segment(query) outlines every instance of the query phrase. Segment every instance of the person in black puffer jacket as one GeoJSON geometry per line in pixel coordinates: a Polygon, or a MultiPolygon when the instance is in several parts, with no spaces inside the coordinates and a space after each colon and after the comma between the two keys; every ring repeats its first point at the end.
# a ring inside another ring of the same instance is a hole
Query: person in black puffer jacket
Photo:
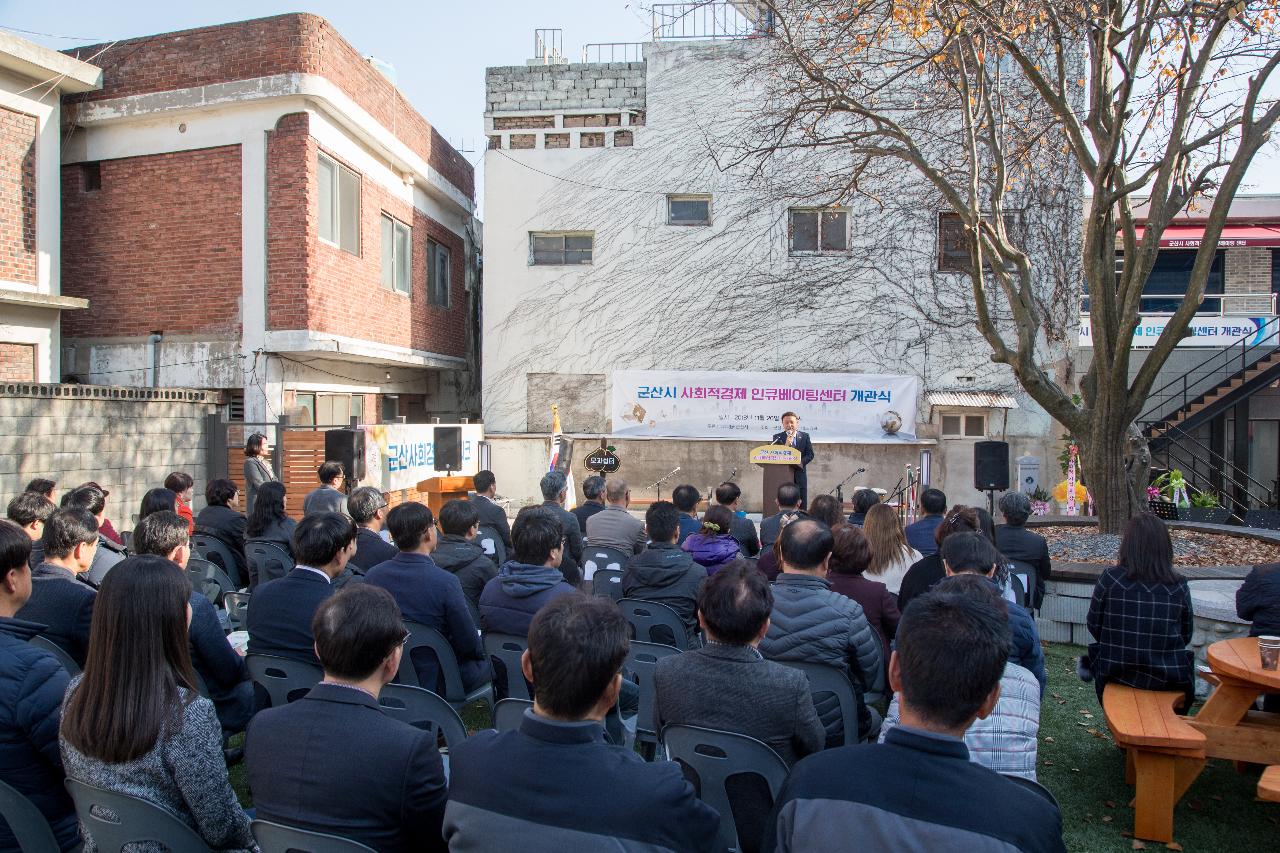
{"type": "Polygon", "coordinates": [[[485,586],[497,573],[497,567],[475,540],[479,531],[479,521],[475,506],[466,500],[455,499],[447,502],[440,510],[438,522],[443,534],[431,556],[439,567],[457,576],[476,625],[480,624],[479,600],[485,586]]]}
{"type": "MultiPolygon", "coordinates": [[[[1280,563],[1255,565],[1236,594],[1236,608],[1239,618],[1252,622],[1249,636],[1280,636],[1280,563]]],[[[1280,713],[1280,694],[1267,694],[1264,699],[1263,711],[1280,713]]]]}
{"type": "Polygon", "coordinates": [[[680,512],[670,501],[658,501],[650,506],[645,515],[646,532],[650,541],[645,551],[631,559],[622,578],[622,590],[624,597],[663,604],[675,610],[684,624],[691,647],[700,645],[696,601],[700,586],[707,578],[706,570],[677,544],[680,534],[680,512]]]}
{"type": "MultiPolygon", "coordinates": [[[[79,826],[73,805],[63,783],[65,776],[59,750],[58,736],[62,699],[70,679],[54,655],[27,642],[44,629],[44,625],[12,618],[30,596],[32,586],[31,571],[27,563],[31,548],[30,537],[15,525],[0,520],[0,779],[31,801],[50,824],[59,847],[65,851],[78,846],[80,839],[79,826]]],[[[0,821],[0,851],[15,851],[19,849],[7,825],[0,821]]]]}

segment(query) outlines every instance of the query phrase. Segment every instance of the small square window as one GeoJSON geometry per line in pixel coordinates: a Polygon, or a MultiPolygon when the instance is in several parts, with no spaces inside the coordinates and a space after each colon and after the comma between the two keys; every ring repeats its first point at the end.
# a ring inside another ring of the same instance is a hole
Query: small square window
{"type": "Polygon", "coordinates": [[[982,415],[966,415],[964,419],[964,433],[965,437],[985,437],[987,432],[986,427],[986,417],[982,415]]]}
{"type": "MultiPolygon", "coordinates": [[[[968,236],[962,219],[956,213],[938,213],[938,249],[937,268],[938,272],[967,274],[970,269],[970,258],[968,242],[968,236]]],[[[1015,221],[1013,216],[1005,214],[1004,225],[1006,233],[1015,231],[1015,221]]],[[[984,270],[991,271],[989,263],[984,265],[984,270]]],[[[984,219],[991,219],[984,214],[984,219]]]]}
{"type": "Polygon", "coordinates": [[[959,415],[948,415],[944,414],[942,417],[942,437],[957,437],[962,435],[962,417],[959,415]]]}
{"type": "Polygon", "coordinates": [[[530,232],[530,265],[579,265],[592,263],[594,237],[592,233],[568,233],[558,232],[544,233],[530,232]]]}
{"type": "Polygon", "coordinates": [[[849,211],[841,209],[816,209],[794,208],[789,211],[790,253],[795,254],[818,253],[846,253],[849,247],[848,222],[849,211]]]}
{"type": "Polygon", "coordinates": [[[684,226],[706,226],[711,224],[711,213],[710,209],[711,197],[707,195],[669,195],[667,199],[668,211],[668,224],[684,226]]]}

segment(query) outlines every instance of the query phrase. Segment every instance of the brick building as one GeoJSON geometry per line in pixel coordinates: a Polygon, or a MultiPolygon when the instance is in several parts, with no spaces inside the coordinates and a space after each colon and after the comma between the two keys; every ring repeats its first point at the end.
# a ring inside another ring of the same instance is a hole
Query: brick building
{"type": "Polygon", "coordinates": [[[0,33],[0,382],[56,382],[60,376],[59,318],[63,310],[85,308],[85,300],[62,295],[59,272],[60,260],[59,224],[60,100],[64,93],[81,93],[98,87],[102,76],[99,68],[6,33],[0,33]]]}
{"type": "MultiPolygon", "coordinates": [[[[92,308],[64,321],[64,373],[85,382],[224,389],[234,418],[268,423],[287,413],[298,422],[345,424],[353,414],[370,423],[401,414],[415,420],[473,414],[469,350],[474,344],[478,224],[474,218],[473,168],[407,101],[394,85],[320,17],[291,14],[121,41],[104,53],[102,89],[63,99],[69,138],[62,159],[64,290],[92,301],[92,308]]],[[[103,49],[91,45],[67,52],[83,58],[103,49]]]]}

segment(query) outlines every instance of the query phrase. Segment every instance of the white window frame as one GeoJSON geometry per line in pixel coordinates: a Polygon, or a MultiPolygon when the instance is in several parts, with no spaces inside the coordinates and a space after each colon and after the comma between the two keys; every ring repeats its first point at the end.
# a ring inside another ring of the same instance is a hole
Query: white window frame
{"type": "Polygon", "coordinates": [[[382,243],[381,266],[381,278],[380,283],[383,288],[407,296],[412,296],[412,228],[384,211],[381,215],[380,228],[382,243]],[[390,251],[390,276],[388,276],[388,247],[390,251]],[[391,238],[389,248],[387,241],[389,232],[391,238]],[[388,222],[391,226],[388,233],[388,222]]]}
{"type": "Polygon", "coordinates": [[[320,241],[360,257],[361,176],[321,151],[317,154],[317,233],[320,241]]]}
{"type": "Polygon", "coordinates": [[[446,309],[451,307],[451,252],[448,246],[431,239],[427,243],[427,257],[429,265],[428,276],[428,304],[435,305],[446,309]],[[443,288],[439,279],[442,269],[444,278],[443,288]],[[444,255],[444,264],[441,268],[440,255],[444,255]]]}
{"type": "Polygon", "coordinates": [[[594,264],[595,247],[594,242],[594,231],[529,231],[529,246],[528,265],[533,266],[589,266],[594,264]],[[534,244],[534,239],[547,237],[567,238],[572,237],[586,237],[591,239],[590,257],[586,260],[579,262],[568,262],[568,248],[561,248],[562,258],[561,263],[547,262],[540,262],[535,259],[534,244]]]}
{"type": "Polygon", "coordinates": [[[799,206],[787,208],[787,244],[788,254],[794,256],[843,256],[851,253],[852,219],[850,208],[845,207],[810,207],[799,206]],[[817,250],[795,249],[794,215],[798,213],[805,214],[816,214],[818,218],[817,250]],[[832,249],[823,248],[823,214],[843,214],[845,222],[844,229],[844,248],[832,249]]]}
{"type": "Polygon", "coordinates": [[[712,205],[712,196],[708,194],[670,194],[666,196],[667,208],[666,225],[684,227],[706,227],[711,225],[713,216],[712,205]],[[676,220],[672,213],[672,202],[705,202],[707,207],[707,214],[705,220],[676,220]]]}
{"type": "Polygon", "coordinates": [[[984,440],[988,438],[990,421],[989,413],[959,410],[946,410],[939,413],[939,437],[945,439],[967,439],[984,440]],[[968,433],[968,421],[971,417],[981,419],[981,433],[976,435],[968,433]],[[946,418],[959,418],[959,432],[948,432],[946,428],[946,418]]]}

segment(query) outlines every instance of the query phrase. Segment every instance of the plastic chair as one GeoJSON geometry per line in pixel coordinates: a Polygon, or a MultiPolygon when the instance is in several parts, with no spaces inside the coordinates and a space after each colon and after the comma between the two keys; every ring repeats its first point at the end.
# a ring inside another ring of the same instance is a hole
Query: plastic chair
{"type": "Polygon", "coordinates": [[[500,732],[513,731],[518,729],[523,718],[525,710],[533,707],[533,701],[509,698],[499,701],[495,707],[493,715],[493,728],[500,732]]]}
{"type": "Polygon", "coordinates": [[[500,531],[492,525],[479,525],[478,532],[475,542],[482,547],[485,554],[497,565],[502,565],[506,560],[505,545],[502,540],[500,531]]]}
{"type": "Polygon", "coordinates": [[[50,825],[42,813],[29,799],[6,783],[0,781],[0,816],[9,827],[17,842],[18,848],[26,853],[61,853],[60,847],[50,825]]]}
{"type": "Polygon", "coordinates": [[[396,681],[416,687],[421,687],[412,658],[412,651],[418,648],[428,648],[434,652],[445,684],[444,698],[456,711],[475,701],[483,699],[492,711],[495,702],[492,682],[486,682],[469,692],[465,690],[457,657],[447,638],[436,629],[417,623],[406,621],[405,626],[411,636],[405,645],[396,681]]]}
{"type": "Polygon", "coordinates": [[[210,560],[194,557],[188,559],[187,571],[194,588],[202,593],[217,606],[221,606],[226,593],[236,591],[235,584],[226,573],[210,560]]]}
{"type": "Polygon", "coordinates": [[[846,673],[835,667],[824,664],[779,660],[777,662],[804,672],[809,679],[811,694],[816,705],[820,696],[831,694],[835,695],[839,702],[843,726],[845,745],[854,745],[867,733],[861,732],[858,722],[860,716],[859,708],[863,703],[846,673]]]}
{"type": "Polygon", "coordinates": [[[419,728],[443,733],[446,744],[451,749],[467,739],[465,724],[454,708],[445,700],[433,692],[417,687],[395,684],[388,684],[383,687],[378,700],[380,706],[388,715],[419,728]]]}
{"type": "Polygon", "coordinates": [[[246,657],[246,663],[251,679],[266,690],[270,698],[272,707],[281,707],[299,698],[324,679],[320,666],[278,656],[261,654],[251,654],[246,657]]]}
{"type": "Polygon", "coordinates": [[[304,830],[262,820],[253,820],[250,825],[253,836],[263,853],[373,853],[373,849],[355,841],[338,836],[304,830]]]}
{"type": "Polygon", "coordinates": [[[246,630],[247,622],[247,614],[251,593],[229,592],[223,596],[223,605],[227,613],[232,631],[246,630]]]}
{"type": "Polygon", "coordinates": [[[531,699],[528,686],[523,674],[521,663],[523,653],[527,648],[527,638],[513,635],[497,633],[484,633],[483,640],[485,652],[502,663],[505,670],[506,694],[508,698],[527,700],[531,699]]]}
{"type": "Polygon", "coordinates": [[[594,595],[610,598],[616,602],[623,600],[622,583],[623,571],[608,569],[597,569],[593,574],[592,591],[594,595]]]}
{"type": "Polygon", "coordinates": [[[619,549],[603,546],[585,545],[582,562],[583,576],[584,580],[590,581],[598,570],[616,571],[620,574],[626,567],[632,556],[619,549]]]}
{"type": "Polygon", "coordinates": [[[160,844],[171,853],[210,853],[210,848],[198,834],[178,818],[162,807],[140,798],[88,785],[73,779],[67,779],[65,783],[75,804],[77,815],[84,829],[103,853],[118,853],[128,845],[146,842],[160,844]]]}
{"type": "Polygon", "coordinates": [[[683,622],[677,612],[668,605],[636,599],[625,598],[618,600],[618,605],[627,621],[634,629],[635,639],[645,642],[672,645],[683,651],[688,649],[688,640],[683,622]],[[655,627],[664,629],[655,636],[654,631],[655,627]],[[666,634],[671,635],[672,641],[667,641],[666,634]]]}
{"type": "Polygon", "coordinates": [[[670,725],[663,730],[662,737],[667,758],[679,761],[694,771],[699,779],[699,799],[713,807],[721,815],[718,850],[739,850],[739,839],[726,783],[730,777],[746,774],[762,777],[768,785],[772,799],[776,800],[789,771],[783,759],[767,744],[745,735],[686,725],[670,725]]]}
{"type": "Polygon", "coordinates": [[[658,741],[654,720],[654,704],[655,700],[654,675],[658,661],[662,658],[681,653],[681,649],[671,646],[640,641],[631,641],[625,666],[639,688],[639,706],[636,729],[636,739],[645,749],[647,757],[651,757],[658,741]]]}
{"type": "Polygon", "coordinates": [[[284,577],[295,567],[296,563],[288,551],[277,543],[265,540],[248,539],[245,548],[249,574],[249,583],[251,590],[266,582],[284,577]]]}
{"type": "Polygon", "coordinates": [[[74,677],[82,673],[82,669],[66,650],[48,638],[38,635],[30,638],[29,644],[45,650],[54,655],[67,672],[69,677],[74,677]]]}
{"type": "MultiPolygon", "coordinates": [[[[207,534],[196,533],[191,536],[191,547],[196,556],[212,563],[222,570],[229,578],[239,578],[241,571],[232,551],[226,543],[214,536],[207,534]]],[[[247,579],[240,578],[240,582],[247,583],[247,579]]]]}
{"type": "Polygon", "coordinates": [[[1025,777],[1008,774],[1000,774],[1006,779],[1037,794],[1057,808],[1059,804],[1054,795],[1048,789],[1038,782],[1025,777]]]}

